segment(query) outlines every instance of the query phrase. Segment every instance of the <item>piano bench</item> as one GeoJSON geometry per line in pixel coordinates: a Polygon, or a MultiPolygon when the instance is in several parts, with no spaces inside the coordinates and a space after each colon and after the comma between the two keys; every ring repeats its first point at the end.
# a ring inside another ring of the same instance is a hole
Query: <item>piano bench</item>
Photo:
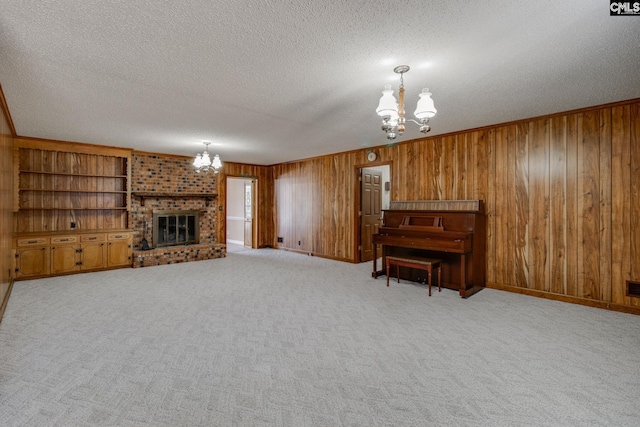
{"type": "Polygon", "coordinates": [[[437,259],[424,258],[408,256],[398,257],[400,256],[386,256],[386,265],[387,287],[389,286],[390,267],[394,264],[397,268],[396,272],[398,284],[400,280],[399,270],[401,266],[406,267],[423,270],[427,272],[428,276],[428,280],[427,280],[429,292],[429,296],[431,296],[432,276],[432,271],[436,269],[438,280],[438,289],[441,293],[441,260],[437,259]]]}

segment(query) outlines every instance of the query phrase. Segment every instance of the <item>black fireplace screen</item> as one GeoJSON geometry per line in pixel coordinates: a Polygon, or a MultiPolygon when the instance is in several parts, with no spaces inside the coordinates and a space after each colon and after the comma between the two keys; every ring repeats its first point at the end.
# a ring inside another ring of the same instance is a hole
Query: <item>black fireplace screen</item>
{"type": "Polygon", "coordinates": [[[153,242],[155,247],[186,244],[194,244],[199,242],[199,211],[153,211],[153,242]]]}

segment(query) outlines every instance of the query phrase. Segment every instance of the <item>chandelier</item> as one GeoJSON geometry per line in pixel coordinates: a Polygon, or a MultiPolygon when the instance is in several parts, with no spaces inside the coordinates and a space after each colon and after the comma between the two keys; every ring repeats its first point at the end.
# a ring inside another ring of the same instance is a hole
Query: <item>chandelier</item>
{"type": "Polygon", "coordinates": [[[204,142],[205,148],[203,152],[197,154],[194,160],[193,164],[196,173],[205,172],[205,173],[212,169],[217,174],[222,166],[222,163],[218,154],[217,153],[211,161],[208,151],[208,145],[210,145],[210,142],[204,142]]]}
{"type": "MultiPolygon", "coordinates": [[[[403,74],[409,71],[410,67],[406,65],[401,65],[394,68],[394,72],[400,74],[399,99],[399,103],[397,103],[390,85],[386,85],[378,106],[376,112],[382,119],[382,130],[386,133],[389,140],[395,139],[397,135],[401,136],[404,132],[406,123],[404,103],[404,89],[403,74]]],[[[436,110],[428,88],[424,88],[419,95],[419,99],[414,114],[419,121],[408,119],[420,126],[420,132],[425,133],[430,132],[430,126],[427,124],[430,118],[436,114],[436,110]]]]}

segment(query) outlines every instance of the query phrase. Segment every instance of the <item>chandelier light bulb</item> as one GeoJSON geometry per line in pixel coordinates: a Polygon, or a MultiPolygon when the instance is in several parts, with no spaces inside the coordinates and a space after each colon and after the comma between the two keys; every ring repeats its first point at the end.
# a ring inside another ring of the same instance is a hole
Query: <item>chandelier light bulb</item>
{"type": "Polygon", "coordinates": [[[436,115],[437,110],[435,109],[434,102],[430,95],[432,95],[428,88],[424,88],[420,94],[416,109],[414,113],[415,117],[419,119],[430,118],[436,115]]]}
{"type": "Polygon", "coordinates": [[[201,167],[202,163],[202,157],[200,153],[198,153],[195,158],[193,164],[194,167],[199,168],[201,167]]]}
{"type": "Polygon", "coordinates": [[[379,104],[376,110],[377,114],[382,117],[389,116],[389,117],[398,116],[398,105],[396,100],[393,94],[393,90],[391,89],[391,85],[385,85],[385,88],[382,92],[383,95],[380,99],[379,104]]]}
{"type": "Polygon", "coordinates": [[[212,162],[212,167],[217,170],[217,169],[221,168],[222,164],[222,163],[218,154],[216,154],[212,162]]]}

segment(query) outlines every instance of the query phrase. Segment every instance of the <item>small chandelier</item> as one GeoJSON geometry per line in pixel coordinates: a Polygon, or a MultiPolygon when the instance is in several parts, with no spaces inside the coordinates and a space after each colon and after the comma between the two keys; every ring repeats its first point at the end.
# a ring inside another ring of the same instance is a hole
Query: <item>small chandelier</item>
{"type": "MultiPolygon", "coordinates": [[[[382,119],[382,130],[386,133],[389,140],[395,139],[397,135],[402,135],[405,130],[405,122],[404,93],[403,74],[409,71],[410,67],[406,65],[401,65],[394,68],[394,72],[400,74],[399,99],[399,103],[397,103],[390,85],[386,85],[378,106],[376,112],[382,119]]],[[[408,119],[420,126],[420,132],[425,133],[430,132],[430,126],[427,124],[430,118],[436,114],[436,110],[428,88],[424,88],[419,95],[419,99],[414,114],[419,121],[408,119]]]]}
{"type": "Polygon", "coordinates": [[[204,142],[205,149],[202,153],[198,153],[195,158],[193,164],[196,173],[205,172],[212,170],[217,174],[222,166],[222,163],[218,154],[217,153],[211,161],[208,151],[208,146],[211,142],[204,142]]]}

